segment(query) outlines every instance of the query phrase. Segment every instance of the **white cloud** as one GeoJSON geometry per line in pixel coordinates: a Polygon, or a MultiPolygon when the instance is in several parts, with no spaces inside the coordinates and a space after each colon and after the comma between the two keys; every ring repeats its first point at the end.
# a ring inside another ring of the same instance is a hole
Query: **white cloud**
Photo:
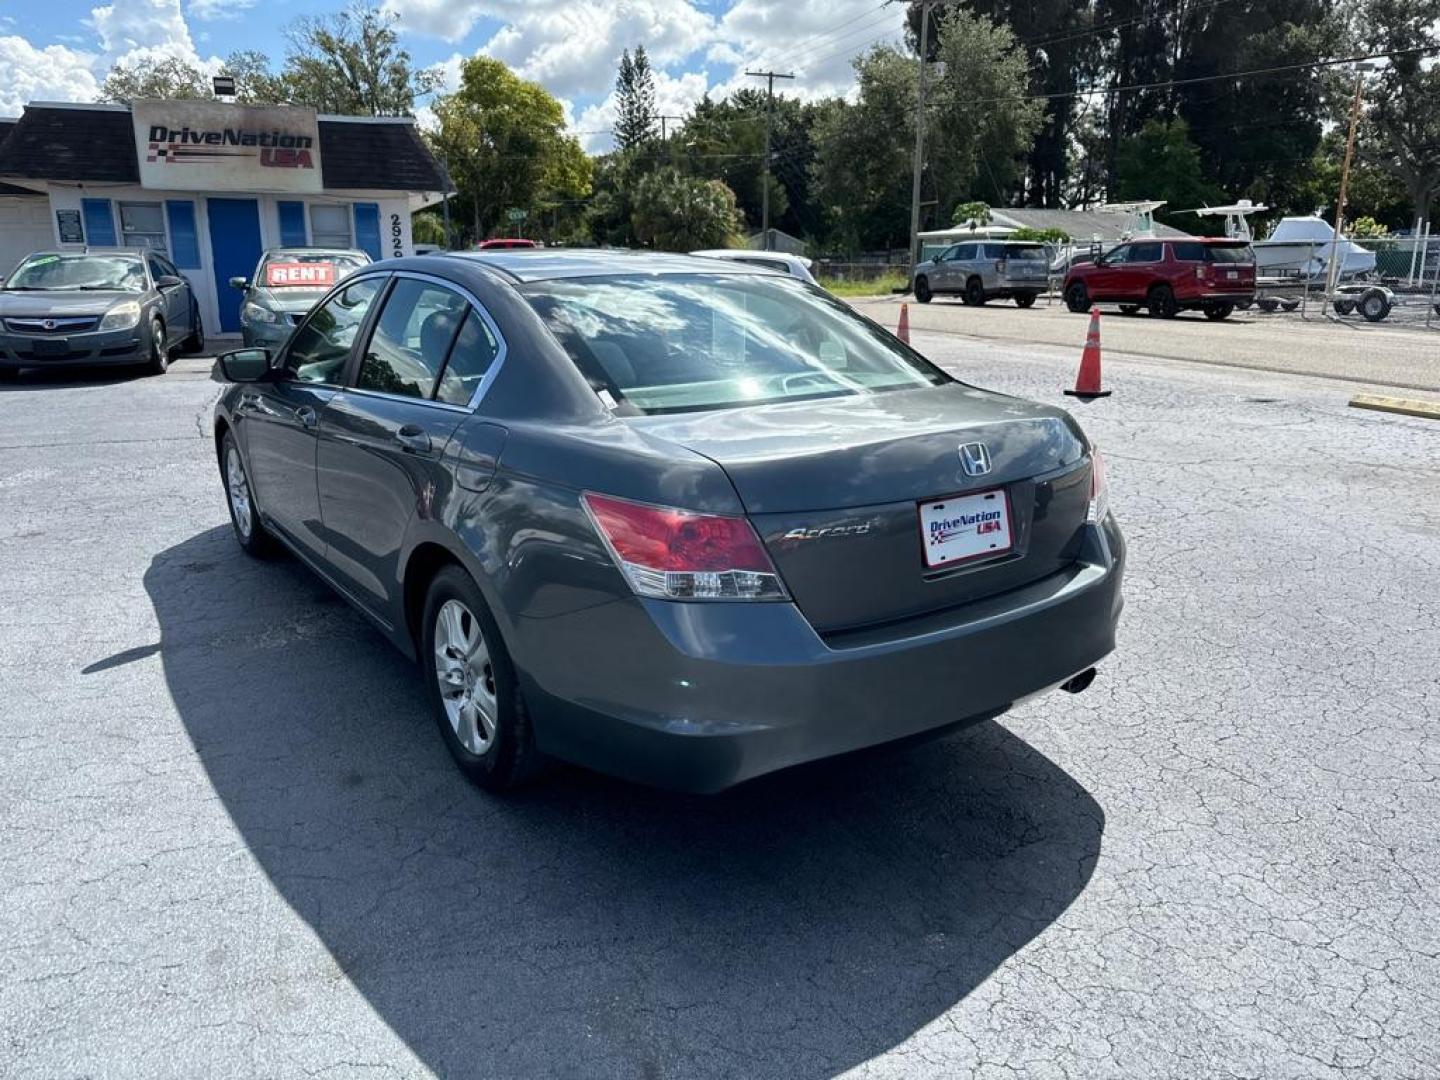
{"type": "Polygon", "coordinates": [[[95,56],[60,45],[37,48],[20,36],[0,37],[0,116],[18,116],[26,102],[37,100],[94,100],[100,87],[92,71],[95,56]]]}
{"type": "MultiPolygon", "coordinates": [[[[186,11],[190,18],[202,21],[231,21],[240,19],[243,13],[255,5],[256,0],[189,0],[186,11]]],[[[197,35],[201,40],[205,40],[206,34],[197,35]]]]}
{"type": "Polygon", "coordinates": [[[91,24],[99,37],[100,47],[107,63],[118,61],[133,62],[150,59],[178,58],[190,63],[198,63],[199,59],[178,0],[115,0],[111,4],[94,8],[91,14],[91,24]]]}

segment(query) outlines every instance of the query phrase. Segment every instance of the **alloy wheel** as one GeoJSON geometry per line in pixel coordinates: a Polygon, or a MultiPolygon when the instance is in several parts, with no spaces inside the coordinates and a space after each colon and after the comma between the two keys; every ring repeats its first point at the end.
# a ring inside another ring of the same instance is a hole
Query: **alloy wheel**
{"type": "Polygon", "coordinates": [[[232,510],[237,528],[243,539],[249,540],[253,526],[252,506],[247,482],[237,449],[232,444],[226,454],[226,484],[232,510]]]}
{"type": "Polygon", "coordinates": [[[495,739],[498,708],[495,673],[489,649],[479,624],[473,613],[460,600],[448,599],[437,612],[434,636],[435,671],[441,699],[452,729],[460,745],[469,752],[478,756],[487,752],[495,739]]]}

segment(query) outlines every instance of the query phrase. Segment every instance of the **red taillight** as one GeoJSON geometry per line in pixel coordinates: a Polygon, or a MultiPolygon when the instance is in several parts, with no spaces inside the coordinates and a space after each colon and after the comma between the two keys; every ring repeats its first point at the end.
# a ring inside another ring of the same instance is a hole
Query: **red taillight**
{"type": "Polygon", "coordinates": [[[1092,461],[1091,494],[1087,511],[1087,523],[1098,524],[1103,522],[1109,510],[1108,484],[1104,460],[1097,447],[1092,447],[1091,456],[1092,461]]]}
{"type": "Polygon", "coordinates": [[[785,590],[771,562],[747,518],[711,515],[641,503],[585,492],[582,502],[631,587],[641,595],[667,599],[785,599],[785,590]]]}

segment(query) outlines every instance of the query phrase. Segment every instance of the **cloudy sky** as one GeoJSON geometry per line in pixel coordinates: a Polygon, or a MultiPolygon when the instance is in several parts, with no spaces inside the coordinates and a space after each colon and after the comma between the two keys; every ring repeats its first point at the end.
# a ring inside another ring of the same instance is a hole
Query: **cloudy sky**
{"type": "MultiPolygon", "coordinates": [[[[622,49],[644,43],[656,68],[660,112],[682,116],[706,90],[718,96],[747,82],[743,70],[771,68],[798,74],[783,92],[809,97],[846,92],[852,85],[851,59],[875,44],[899,38],[904,7],[875,0],[388,0],[387,6],[399,16],[404,43],[419,64],[441,66],[453,87],[461,59],[480,52],[500,58],[525,77],[540,82],[565,103],[573,127],[590,151],[608,148],[615,66],[622,49]]],[[[335,10],[344,0],[123,0],[95,7],[92,0],[0,0],[0,116],[15,116],[29,100],[93,100],[111,63],[174,55],[218,70],[219,57],[235,49],[262,49],[278,63],[285,51],[282,27],[297,17],[335,10]]]]}

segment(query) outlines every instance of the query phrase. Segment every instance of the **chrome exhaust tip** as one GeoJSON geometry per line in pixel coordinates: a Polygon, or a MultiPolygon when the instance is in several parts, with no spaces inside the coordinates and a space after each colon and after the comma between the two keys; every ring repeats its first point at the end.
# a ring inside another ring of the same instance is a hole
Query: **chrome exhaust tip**
{"type": "Polygon", "coordinates": [[[1092,667],[1072,677],[1067,681],[1061,684],[1061,689],[1072,694],[1077,694],[1088,688],[1093,682],[1097,673],[1096,668],[1092,667]]]}

